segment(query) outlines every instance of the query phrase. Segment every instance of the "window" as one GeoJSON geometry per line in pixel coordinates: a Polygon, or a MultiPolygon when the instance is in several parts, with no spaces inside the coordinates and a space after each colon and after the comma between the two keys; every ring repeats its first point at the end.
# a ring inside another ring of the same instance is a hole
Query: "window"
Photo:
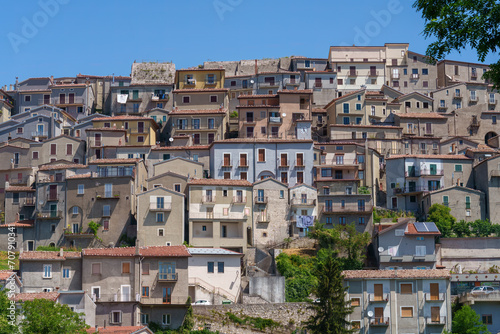
{"type": "Polygon", "coordinates": [[[360,298],[351,298],[351,306],[355,307],[360,306],[360,298]]]}
{"type": "Polygon", "coordinates": [[[164,236],[164,230],[163,228],[159,228],[157,231],[157,236],[162,237],[164,236]]]}
{"type": "Polygon", "coordinates": [[[77,194],[79,195],[84,194],[84,184],[79,184],[78,187],[77,194]]]}
{"type": "Polygon", "coordinates": [[[349,105],[348,103],[344,103],[343,106],[343,113],[344,113],[348,114],[349,112],[349,105]]]}
{"type": "Polygon", "coordinates": [[[424,88],[427,88],[428,86],[428,81],[423,81],[422,84],[424,88]]]}
{"type": "Polygon", "coordinates": [[[38,151],[34,151],[33,153],[32,151],[32,159],[34,160],[38,160],[39,158],[39,153],[38,151]]]}
{"type": "Polygon", "coordinates": [[[51,144],[50,147],[50,155],[56,155],[57,149],[57,144],[51,144]]]}
{"type": "Polygon", "coordinates": [[[428,75],[428,69],[424,68],[422,70],[422,75],[428,75]]]}
{"type": "Polygon", "coordinates": [[[149,275],[150,265],[149,263],[143,263],[142,268],[142,274],[145,275],[149,275]]]}
{"type": "Polygon", "coordinates": [[[346,225],[346,217],[339,217],[339,224],[342,225],[346,225]]]}
{"type": "Polygon", "coordinates": [[[63,268],[62,272],[63,278],[70,278],[70,269],[68,268],[63,268]]]}
{"type": "Polygon", "coordinates": [[[457,165],[454,166],[455,170],[455,172],[462,172],[462,165],[457,164],[457,165]]]}
{"type": "Polygon", "coordinates": [[[218,273],[224,273],[224,262],[219,262],[217,263],[218,265],[218,273]]]}
{"type": "Polygon", "coordinates": [[[43,278],[52,278],[52,265],[43,265],[43,270],[44,270],[43,274],[43,278]]]}
{"type": "Polygon", "coordinates": [[[466,196],[465,199],[466,209],[470,209],[471,208],[470,197],[471,196],[466,196]]]}
{"type": "Polygon", "coordinates": [[[492,124],[497,124],[497,118],[494,114],[492,117],[492,124]]]}
{"type": "Polygon", "coordinates": [[[218,98],[217,95],[211,95],[210,98],[210,102],[212,103],[216,103],[218,102],[218,98]]]}
{"type": "Polygon", "coordinates": [[[171,323],[171,314],[163,314],[162,317],[162,324],[165,325],[170,325],[171,323]]]}
{"type": "Polygon", "coordinates": [[[146,326],[149,322],[149,314],[141,313],[141,322],[142,324],[146,324],[146,326]]]}
{"type": "Polygon", "coordinates": [[[412,318],[413,316],[413,307],[401,307],[401,317],[404,318],[412,318]]]}
{"type": "Polygon", "coordinates": [[[142,286],[141,292],[141,296],[144,297],[149,297],[149,294],[150,290],[148,286],[142,286]]]}
{"type": "Polygon", "coordinates": [[[137,138],[137,142],[142,143],[140,142],[144,142],[144,136],[138,136],[137,138]]]}
{"type": "Polygon", "coordinates": [[[284,197],[284,190],[280,190],[280,199],[283,199],[284,197]]]}
{"type": "Polygon", "coordinates": [[[91,274],[94,275],[100,275],[101,273],[101,263],[92,263],[91,268],[91,274]]]}
{"type": "Polygon", "coordinates": [[[78,215],[78,211],[79,211],[77,206],[74,206],[72,209],[72,214],[74,215],[78,215]]]}
{"type": "Polygon", "coordinates": [[[400,286],[400,294],[412,294],[412,283],[401,283],[400,286]]]}
{"type": "Polygon", "coordinates": [[[15,192],[17,193],[13,193],[13,202],[14,204],[18,204],[19,202],[19,193],[15,192]]]}
{"type": "Polygon", "coordinates": [[[129,274],[130,272],[130,262],[122,262],[122,274],[129,274]]]}
{"type": "Polygon", "coordinates": [[[190,103],[190,96],[183,96],[183,103],[188,104],[190,103]]]}
{"type": "Polygon", "coordinates": [[[328,224],[333,224],[333,222],[332,217],[326,217],[325,223],[328,224]]]}
{"type": "Polygon", "coordinates": [[[482,315],[482,320],[483,324],[490,325],[492,325],[492,315],[482,315]]]}
{"type": "Polygon", "coordinates": [[[31,96],[29,95],[25,95],[25,97],[24,101],[26,102],[30,102],[31,100],[31,96]]]}
{"type": "Polygon", "coordinates": [[[164,222],[164,214],[162,212],[158,212],[157,214],[156,212],[156,222],[164,222]]]}
{"type": "Polygon", "coordinates": [[[110,205],[104,205],[103,208],[103,214],[101,214],[105,217],[109,217],[110,215],[110,205]]]}
{"type": "Polygon", "coordinates": [[[343,79],[337,79],[337,85],[343,85],[343,79]]]}
{"type": "Polygon", "coordinates": [[[258,152],[258,162],[264,162],[266,161],[265,157],[266,159],[265,149],[259,149],[258,152]]]}
{"type": "Polygon", "coordinates": [[[210,273],[214,273],[214,262],[207,262],[207,272],[210,273]]]}
{"type": "Polygon", "coordinates": [[[365,217],[359,217],[358,222],[359,225],[365,225],[365,217]]]}
{"type": "Polygon", "coordinates": [[[115,323],[116,324],[121,323],[122,316],[122,312],[120,311],[112,311],[111,314],[111,323],[115,323]]]}

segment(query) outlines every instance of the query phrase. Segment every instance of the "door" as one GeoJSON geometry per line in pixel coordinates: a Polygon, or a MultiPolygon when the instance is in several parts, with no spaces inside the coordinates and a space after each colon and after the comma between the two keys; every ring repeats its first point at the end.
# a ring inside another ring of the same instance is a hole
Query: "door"
{"type": "Polygon", "coordinates": [[[221,237],[226,238],[227,236],[227,227],[226,225],[222,225],[221,228],[221,237]]]}
{"type": "Polygon", "coordinates": [[[245,154],[240,154],[240,166],[245,167],[247,166],[247,155],[245,154]]]}
{"type": "Polygon", "coordinates": [[[383,284],[374,284],[374,300],[377,301],[382,301],[383,299],[383,284]]]}
{"type": "Polygon", "coordinates": [[[230,154],[224,154],[224,166],[228,167],[231,166],[230,161],[230,154]]]}
{"type": "Polygon", "coordinates": [[[57,185],[50,185],[49,188],[49,198],[50,200],[54,200],[57,199],[57,185]]]}
{"type": "Polygon", "coordinates": [[[143,133],[144,131],[144,122],[138,122],[138,131],[139,133],[143,133]]]}
{"type": "Polygon", "coordinates": [[[398,205],[397,197],[392,197],[391,202],[392,200],[392,209],[397,209],[398,205]]]}
{"type": "Polygon", "coordinates": [[[281,155],[280,164],[281,167],[285,167],[288,166],[287,155],[286,153],[282,153],[281,155]]]}
{"type": "Polygon", "coordinates": [[[44,104],[48,104],[46,105],[50,104],[50,95],[44,95],[44,104]]]}
{"type": "Polygon", "coordinates": [[[257,201],[260,202],[264,202],[264,191],[263,189],[259,189],[258,192],[257,201]]]}
{"type": "Polygon", "coordinates": [[[414,255],[419,256],[425,256],[426,254],[426,246],[416,246],[416,254],[414,255]]]}
{"type": "Polygon", "coordinates": [[[70,93],[68,96],[68,103],[70,104],[74,104],[75,100],[75,95],[74,93],[70,93]]]}
{"type": "Polygon", "coordinates": [[[105,184],[105,196],[103,197],[108,198],[112,197],[112,184],[105,184]]]}
{"type": "Polygon", "coordinates": [[[439,300],[439,284],[437,283],[430,283],[430,299],[433,300],[439,300]]]}
{"type": "Polygon", "coordinates": [[[65,104],[66,103],[65,94],[60,94],[60,99],[59,103],[61,104],[65,104]]]}
{"type": "Polygon", "coordinates": [[[57,204],[51,204],[50,207],[50,217],[54,218],[57,217],[57,204]]]}
{"type": "Polygon", "coordinates": [[[206,202],[212,202],[212,190],[206,190],[206,202]]]}
{"type": "Polygon", "coordinates": [[[431,307],[431,321],[434,322],[440,322],[440,307],[431,307]]]}
{"type": "Polygon", "coordinates": [[[43,136],[44,128],[43,124],[39,124],[38,126],[37,124],[37,135],[39,136],[43,136]]]}
{"type": "Polygon", "coordinates": [[[412,181],[408,183],[409,192],[415,192],[416,190],[416,182],[412,181]]]}
{"type": "Polygon", "coordinates": [[[302,153],[298,153],[297,156],[297,166],[304,166],[303,154],[302,153]]]}
{"type": "Polygon", "coordinates": [[[208,136],[208,144],[211,144],[214,140],[215,135],[213,133],[209,133],[208,136]]]}
{"type": "Polygon", "coordinates": [[[169,288],[164,287],[163,290],[163,303],[166,304],[170,304],[171,302],[171,294],[172,290],[169,286],[169,288]]]}
{"type": "Polygon", "coordinates": [[[100,147],[101,145],[101,134],[97,133],[95,134],[94,135],[94,146],[100,147]]]}
{"type": "Polygon", "coordinates": [[[195,145],[199,145],[200,143],[200,134],[194,134],[193,138],[193,142],[195,145]]]}
{"type": "Polygon", "coordinates": [[[415,177],[415,166],[408,166],[408,177],[415,177]]]}
{"type": "Polygon", "coordinates": [[[383,308],[381,307],[377,307],[375,308],[374,309],[375,323],[378,324],[383,322],[383,308]]]}
{"type": "Polygon", "coordinates": [[[301,203],[303,204],[307,204],[307,194],[301,194],[301,203]]]}
{"type": "Polygon", "coordinates": [[[121,285],[121,301],[130,301],[130,292],[131,288],[130,285],[121,285]]]}
{"type": "Polygon", "coordinates": [[[437,173],[437,165],[435,164],[430,164],[430,175],[436,175],[437,173]]]}
{"type": "Polygon", "coordinates": [[[432,134],[432,123],[426,123],[426,134],[432,134]]]}

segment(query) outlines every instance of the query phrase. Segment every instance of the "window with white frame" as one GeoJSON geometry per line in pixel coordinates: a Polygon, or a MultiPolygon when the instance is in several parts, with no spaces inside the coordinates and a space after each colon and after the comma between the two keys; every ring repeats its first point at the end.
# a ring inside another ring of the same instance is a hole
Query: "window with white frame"
{"type": "Polygon", "coordinates": [[[77,206],[74,206],[72,209],[72,214],[74,215],[78,215],[78,211],[79,211],[77,206]]]}
{"type": "Polygon", "coordinates": [[[120,311],[112,311],[111,314],[111,323],[116,324],[118,324],[122,322],[122,312],[120,311]]]}
{"type": "Polygon", "coordinates": [[[170,325],[171,323],[171,314],[163,314],[162,317],[162,324],[165,325],[170,325]]]}
{"type": "Polygon", "coordinates": [[[43,278],[52,278],[52,265],[48,264],[44,264],[43,267],[43,278]]]}
{"type": "Polygon", "coordinates": [[[78,184],[78,188],[77,193],[79,195],[84,194],[84,184],[78,184]]]}

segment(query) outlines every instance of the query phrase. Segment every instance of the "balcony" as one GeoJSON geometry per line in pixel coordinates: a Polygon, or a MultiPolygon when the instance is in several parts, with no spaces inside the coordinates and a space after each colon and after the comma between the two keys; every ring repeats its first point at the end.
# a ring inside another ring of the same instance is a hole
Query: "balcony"
{"type": "Polygon", "coordinates": [[[462,303],[472,304],[476,301],[492,302],[496,302],[496,303],[500,302],[500,292],[498,291],[494,291],[494,292],[479,294],[473,294],[469,292],[460,294],[459,297],[459,302],[462,303]]]}
{"type": "Polygon", "coordinates": [[[169,99],[169,98],[168,94],[152,94],[151,100],[156,102],[157,101],[168,101],[169,99]]]}
{"type": "Polygon", "coordinates": [[[297,168],[305,168],[304,160],[303,159],[301,160],[295,160],[294,163],[294,167],[297,168]]]}
{"type": "Polygon", "coordinates": [[[322,83],[314,83],[313,89],[316,90],[321,90],[323,86],[322,83]]]}
{"type": "Polygon", "coordinates": [[[291,205],[294,206],[304,207],[305,206],[316,206],[316,199],[310,199],[296,198],[292,198],[291,201],[291,205]]]}
{"type": "Polygon", "coordinates": [[[379,302],[387,302],[389,299],[389,295],[388,293],[384,293],[381,295],[376,295],[372,293],[371,293],[369,294],[368,295],[369,299],[368,297],[370,303],[379,302]]]}
{"type": "Polygon", "coordinates": [[[118,191],[105,191],[101,192],[96,192],[96,198],[99,199],[119,199],[120,197],[120,192],[118,191]]]}
{"type": "Polygon", "coordinates": [[[58,194],[49,194],[47,197],[47,201],[58,201],[59,199],[59,198],[58,194]]]}
{"type": "Polygon", "coordinates": [[[257,223],[266,223],[270,222],[270,218],[269,214],[265,213],[259,213],[257,216],[257,223]]]}
{"type": "Polygon", "coordinates": [[[389,324],[390,318],[388,317],[376,317],[371,319],[370,320],[370,326],[388,326],[389,324]]]}
{"type": "Polygon", "coordinates": [[[409,186],[405,187],[393,188],[395,194],[400,194],[405,195],[423,192],[429,192],[445,188],[443,187],[438,187],[418,186],[409,186]]]}
{"type": "Polygon", "coordinates": [[[67,228],[65,229],[64,230],[64,237],[68,239],[93,239],[95,236],[95,234],[91,232],[83,232],[79,231],[77,232],[73,232],[72,228],[67,228]]]}
{"type": "Polygon", "coordinates": [[[438,318],[432,317],[426,317],[426,324],[429,325],[445,325],[446,323],[446,316],[439,316],[438,318]]]}
{"type": "Polygon", "coordinates": [[[469,96],[469,102],[474,102],[472,103],[478,102],[478,98],[477,94],[476,96],[471,96],[473,95],[469,96]]]}
{"type": "Polygon", "coordinates": [[[158,282],[174,282],[178,280],[178,274],[176,273],[158,273],[158,282]]]}
{"type": "Polygon", "coordinates": [[[337,204],[334,206],[323,206],[321,210],[322,213],[327,215],[332,214],[348,214],[371,213],[373,210],[373,205],[371,204],[366,204],[361,206],[356,203],[349,203],[342,206],[341,204],[337,204]]]}
{"type": "Polygon", "coordinates": [[[31,133],[31,136],[34,137],[40,137],[38,138],[44,137],[48,137],[48,131],[35,131],[31,133]]]}
{"type": "Polygon", "coordinates": [[[413,73],[412,75],[411,73],[410,79],[414,80],[418,80],[419,78],[419,74],[417,73],[413,73]]]}
{"type": "Polygon", "coordinates": [[[358,76],[358,71],[354,70],[349,70],[348,75],[349,77],[358,76]]]}
{"type": "Polygon", "coordinates": [[[144,305],[159,305],[164,304],[181,305],[185,305],[187,299],[187,295],[186,297],[170,297],[166,298],[156,297],[149,297],[139,296],[139,301],[144,305]]]}
{"type": "Polygon", "coordinates": [[[216,196],[202,196],[202,201],[200,201],[204,204],[215,204],[216,200],[216,196]]]}
{"type": "Polygon", "coordinates": [[[130,128],[128,129],[129,133],[134,134],[147,134],[149,133],[146,128],[130,128]]]}
{"type": "Polygon", "coordinates": [[[277,116],[279,117],[272,116],[274,117],[269,117],[269,123],[281,124],[281,117],[277,116]]]}
{"type": "Polygon", "coordinates": [[[371,69],[368,75],[368,76],[373,77],[378,77],[379,75],[379,71],[373,71],[371,69]]]}
{"type": "Polygon", "coordinates": [[[400,79],[400,74],[398,73],[392,73],[391,75],[391,79],[395,79],[396,80],[400,79]]]}
{"type": "Polygon", "coordinates": [[[94,293],[91,297],[94,302],[133,302],[140,301],[140,296],[138,293],[135,297],[131,294],[126,294],[117,293],[113,294],[100,294],[98,298],[94,293]]]}
{"type": "Polygon", "coordinates": [[[270,81],[268,82],[261,82],[258,84],[262,87],[270,87],[268,88],[275,87],[279,87],[280,85],[281,84],[277,81],[270,81]]]}
{"type": "Polygon", "coordinates": [[[247,161],[240,161],[238,165],[238,168],[248,168],[249,166],[247,161]]]}
{"type": "Polygon", "coordinates": [[[255,204],[267,204],[268,202],[268,197],[266,196],[256,196],[254,199],[255,204]]]}
{"type": "Polygon", "coordinates": [[[495,105],[497,104],[497,100],[495,99],[493,99],[489,98],[488,100],[488,104],[491,105],[495,105]]]}
{"type": "Polygon", "coordinates": [[[410,172],[406,171],[405,173],[405,177],[411,178],[412,177],[431,176],[443,176],[444,174],[444,170],[442,169],[430,170],[432,169],[420,169],[422,170],[417,170],[410,172]]]}
{"type": "Polygon", "coordinates": [[[284,161],[282,160],[279,165],[278,168],[288,168],[290,167],[289,162],[288,160],[284,161]]]}
{"type": "Polygon", "coordinates": [[[37,212],[36,217],[39,219],[61,219],[62,217],[62,211],[58,210],[44,210],[37,212]]]}
{"type": "Polygon", "coordinates": [[[445,293],[438,293],[437,295],[429,293],[425,293],[425,301],[428,302],[444,301],[445,299],[445,293]]]}
{"type": "Polygon", "coordinates": [[[172,207],[172,203],[170,202],[168,202],[164,203],[150,203],[149,211],[157,211],[161,212],[166,211],[171,211],[172,207]]]}
{"type": "Polygon", "coordinates": [[[438,111],[439,109],[444,110],[448,109],[447,103],[440,103],[438,107],[438,111]]]}
{"type": "Polygon", "coordinates": [[[22,203],[23,206],[34,206],[36,203],[35,198],[26,198],[22,203]]]}
{"type": "Polygon", "coordinates": [[[300,80],[288,78],[287,77],[284,81],[284,84],[288,86],[299,86],[300,84],[300,80]]]}
{"type": "Polygon", "coordinates": [[[222,212],[215,212],[211,211],[211,212],[202,211],[190,210],[189,219],[192,220],[217,220],[230,221],[247,220],[248,216],[245,211],[241,212],[234,211],[230,210],[226,213],[222,212]]]}
{"type": "Polygon", "coordinates": [[[460,92],[456,92],[453,94],[453,98],[458,99],[462,99],[462,96],[460,92]]]}
{"type": "Polygon", "coordinates": [[[246,204],[246,196],[233,196],[232,201],[231,203],[234,204],[246,204]]]}
{"type": "Polygon", "coordinates": [[[74,97],[70,98],[68,95],[68,97],[62,98],[57,98],[59,97],[53,98],[51,98],[52,102],[51,104],[58,105],[83,105],[84,103],[84,101],[83,97],[74,97]]]}

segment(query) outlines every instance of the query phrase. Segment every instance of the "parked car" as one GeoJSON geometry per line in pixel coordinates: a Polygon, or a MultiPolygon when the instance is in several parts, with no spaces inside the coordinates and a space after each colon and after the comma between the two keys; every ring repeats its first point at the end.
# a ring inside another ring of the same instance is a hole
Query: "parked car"
{"type": "Polygon", "coordinates": [[[493,287],[489,286],[481,286],[477,287],[474,287],[471,291],[472,294],[488,294],[496,291],[493,287]]]}
{"type": "Polygon", "coordinates": [[[207,300],[197,300],[197,301],[192,304],[194,305],[211,305],[211,302],[207,300]]]}

